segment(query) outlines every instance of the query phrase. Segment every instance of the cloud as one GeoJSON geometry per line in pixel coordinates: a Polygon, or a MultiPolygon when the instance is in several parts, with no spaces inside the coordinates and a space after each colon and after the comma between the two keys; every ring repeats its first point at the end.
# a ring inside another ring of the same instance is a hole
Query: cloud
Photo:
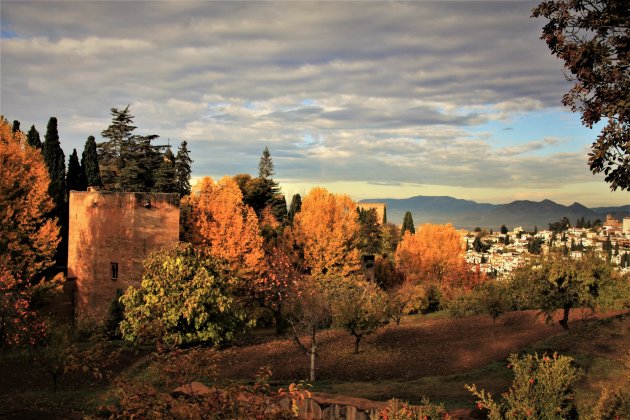
{"type": "Polygon", "coordinates": [[[563,155],[555,154],[543,131],[518,144],[501,142],[502,134],[478,128],[487,122],[526,118],[529,112],[555,109],[568,86],[559,64],[539,38],[541,22],[530,19],[531,2],[320,2],[23,2],[3,1],[3,26],[1,71],[2,112],[30,126],[33,122],[42,132],[50,115],[58,116],[64,148],[81,148],[88,134],[98,136],[110,121],[109,108],[130,105],[140,133],[155,133],[174,144],[184,139],[190,142],[195,176],[254,172],[263,147],[270,147],[279,178],[315,181],[364,181],[378,184],[429,183],[437,185],[535,188],[556,183],[580,183],[589,176],[583,151],[563,155]]]}

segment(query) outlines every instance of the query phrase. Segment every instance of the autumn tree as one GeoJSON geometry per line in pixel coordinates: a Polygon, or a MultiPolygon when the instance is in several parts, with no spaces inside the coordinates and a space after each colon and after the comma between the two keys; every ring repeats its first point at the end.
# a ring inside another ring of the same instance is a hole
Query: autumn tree
{"type": "Polygon", "coordinates": [[[407,231],[414,235],[415,231],[415,228],[411,212],[407,211],[406,212],[404,216],[403,221],[403,222],[400,233],[400,236],[403,237],[407,231]]]}
{"type": "Polygon", "coordinates": [[[408,282],[404,282],[398,286],[388,290],[388,307],[389,315],[396,324],[399,325],[403,316],[408,314],[426,309],[428,307],[427,292],[422,286],[408,282]]]}
{"type": "Polygon", "coordinates": [[[190,181],[191,175],[191,168],[192,160],[189,155],[188,144],[186,141],[182,141],[178,149],[178,151],[175,157],[175,166],[177,189],[182,197],[191,194],[191,189],[190,181]]]}
{"type": "Polygon", "coordinates": [[[414,234],[406,232],[396,251],[396,263],[399,270],[404,273],[406,280],[419,284],[432,283],[436,284],[441,288],[447,287],[461,275],[464,252],[460,236],[451,224],[444,225],[424,224],[414,234]]]}
{"type": "Polygon", "coordinates": [[[259,225],[257,216],[251,208],[243,203],[241,190],[235,180],[230,177],[224,177],[216,184],[209,176],[200,180],[192,194],[184,199],[184,206],[190,206],[190,226],[193,244],[206,246],[212,256],[227,261],[231,269],[237,272],[248,275],[260,271],[260,264],[263,259],[262,238],[259,233],[259,225]]]}
{"type": "Polygon", "coordinates": [[[48,193],[49,179],[48,171],[41,154],[38,150],[27,145],[24,137],[20,132],[16,137],[11,131],[11,126],[3,116],[0,121],[0,194],[0,264],[16,279],[30,283],[38,280],[37,276],[54,263],[53,258],[59,242],[59,229],[56,220],[46,218],[53,209],[54,205],[48,193]]]}
{"type": "Polygon", "coordinates": [[[295,215],[293,228],[297,243],[302,247],[304,254],[305,266],[311,275],[316,276],[323,274],[343,277],[356,272],[360,269],[359,253],[355,246],[355,242],[359,229],[356,210],[356,204],[346,195],[332,194],[320,186],[312,189],[302,202],[301,211],[295,215]]]}
{"type": "Polygon", "coordinates": [[[31,309],[31,294],[29,286],[24,280],[17,279],[4,267],[0,267],[0,347],[28,344],[32,345],[42,340],[45,336],[46,327],[44,322],[38,317],[36,312],[31,309]]]}
{"type": "Polygon", "coordinates": [[[574,86],[563,96],[562,103],[573,111],[582,113],[582,124],[590,128],[603,119],[606,124],[592,146],[592,150],[589,154],[589,166],[593,173],[603,173],[612,190],[630,190],[630,115],[628,111],[630,100],[630,26],[627,0],[604,0],[600,1],[578,0],[546,0],[532,10],[532,17],[544,17],[548,22],[543,28],[541,37],[547,44],[552,54],[561,59],[571,75],[566,78],[575,81],[574,86]]]}
{"type": "Polygon", "coordinates": [[[315,278],[303,278],[296,284],[287,300],[287,314],[294,340],[299,347],[309,358],[309,382],[316,382],[316,361],[319,350],[320,340],[320,332],[332,325],[332,314],[331,301],[327,282],[323,278],[317,277],[315,278]]]}
{"type": "Polygon", "coordinates": [[[358,354],[361,340],[365,337],[374,333],[388,323],[389,315],[387,301],[387,294],[371,282],[362,281],[355,278],[335,281],[330,294],[332,301],[332,316],[333,324],[347,330],[355,339],[354,353],[358,354]]]}
{"type": "Polygon", "coordinates": [[[99,167],[97,148],[94,136],[89,136],[86,141],[82,155],[81,162],[81,167],[83,168],[86,178],[86,182],[87,186],[93,186],[100,187],[102,184],[99,167]]]}
{"type": "Polygon", "coordinates": [[[119,326],[124,339],[135,342],[161,342],[167,345],[178,346],[196,343],[219,344],[231,341],[248,325],[247,314],[236,299],[233,288],[234,282],[225,274],[220,261],[190,244],[181,243],[171,248],[153,252],[145,259],[143,280],[140,287],[130,286],[120,300],[125,306],[125,317],[119,326]]]}

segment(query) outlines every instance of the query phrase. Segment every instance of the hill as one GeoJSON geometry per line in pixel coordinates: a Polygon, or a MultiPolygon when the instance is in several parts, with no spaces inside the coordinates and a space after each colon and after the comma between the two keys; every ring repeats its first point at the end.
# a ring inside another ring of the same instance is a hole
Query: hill
{"type": "Polygon", "coordinates": [[[567,207],[549,200],[537,201],[520,200],[505,204],[478,203],[474,201],[459,199],[447,196],[416,196],[404,199],[368,199],[359,201],[363,203],[378,202],[387,203],[387,217],[390,222],[400,224],[406,211],[412,212],[414,224],[433,223],[442,224],[451,222],[456,228],[467,229],[473,229],[478,226],[498,230],[503,223],[509,228],[520,226],[526,229],[532,229],[536,226],[540,229],[547,228],[549,223],[568,217],[572,224],[575,224],[578,218],[594,221],[597,219],[604,220],[607,214],[612,214],[619,219],[630,216],[630,206],[589,208],[576,202],[567,207]]]}

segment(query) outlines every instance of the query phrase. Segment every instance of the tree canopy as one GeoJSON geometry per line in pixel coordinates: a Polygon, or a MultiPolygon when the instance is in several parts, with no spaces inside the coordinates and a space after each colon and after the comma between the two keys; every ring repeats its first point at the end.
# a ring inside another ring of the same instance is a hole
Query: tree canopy
{"type": "Polygon", "coordinates": [[[593,173],[603,173],[612,190],[630,190],[630,20],[627,0],[546,0],[531,11],[534,18],[542,17],[548,20],[542,31],[541,37],[547,44],[552,54],[561,59],[571,75],[566,77],[576,82],[564,96],[561,103],[582,114],[582,123],[589,128],[603,119],[606,124],[593,144],[589,157],[589,166],[593,173]]]}

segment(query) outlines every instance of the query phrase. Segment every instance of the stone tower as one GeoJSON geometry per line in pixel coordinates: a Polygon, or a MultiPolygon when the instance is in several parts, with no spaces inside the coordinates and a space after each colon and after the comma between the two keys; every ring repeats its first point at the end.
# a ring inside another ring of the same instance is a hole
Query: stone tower
{"type": "Polygon", "coordinates": [[[75,283],[72,301],[78,317],[90,316],[102,320],[106,318],[111,301],[116,297],[117,290],[125,291],[129,285],[140,285],[143,271],[142,262],[151,251],[176,244],[179,238],[179,194],[159,193],[109,192],[90,188],[86,191],[71,191],[69,197],[68,281],[75,283]]]}

